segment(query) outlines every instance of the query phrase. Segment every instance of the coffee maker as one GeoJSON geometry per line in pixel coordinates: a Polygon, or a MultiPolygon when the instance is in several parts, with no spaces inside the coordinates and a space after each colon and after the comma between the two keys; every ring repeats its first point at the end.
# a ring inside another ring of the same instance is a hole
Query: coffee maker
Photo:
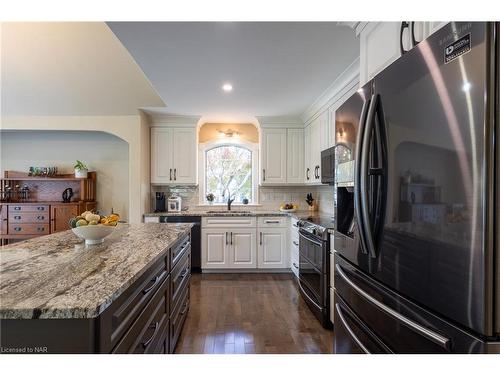
{"type": "Polygon", "coordinates": [[[166,200],[165,193],[163,192],[156,192],[155,203],[155,212],[166,212],[166,200]]]}

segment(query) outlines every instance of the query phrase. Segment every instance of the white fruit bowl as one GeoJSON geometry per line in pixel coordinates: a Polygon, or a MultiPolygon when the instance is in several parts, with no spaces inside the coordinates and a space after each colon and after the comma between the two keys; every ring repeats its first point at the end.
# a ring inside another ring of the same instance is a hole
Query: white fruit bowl
{"type": "Polygon", "coordinates": [[[116,227],[112,226],[108,226],[100,224],[101,225],[90,225],[77,227],[72,229],[73,233],[79,237],[85,240],[85,245],[93,245],[103,243],[105,237],[109,236],[113,231],[116,227]]]}

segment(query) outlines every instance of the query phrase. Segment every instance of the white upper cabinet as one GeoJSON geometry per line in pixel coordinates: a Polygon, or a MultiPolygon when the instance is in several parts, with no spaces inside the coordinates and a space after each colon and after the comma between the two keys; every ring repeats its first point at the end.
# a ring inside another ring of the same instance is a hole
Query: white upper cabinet
{"type": "Polygon", "coordinates": [[[311,184],[321,183],[321,151],[322,151],[330,147],[330,139],[328,109],[326,109],[305,128],[305,158],[304,156],[306,173],[305,182],[311,184]]]}
{"type": "Polygon", "coordinates": [[[286,171],[286,179],[287,183],[303,183],[305,175],[304,170],[304,129],[287,129],[287,153],[286,162],[287,166],[286,171]]]}
{"type": "Polygon", "coordinates": [[[172,145],[173,141],[172,136],[172,128],[151,128],[151,183],[170,183],[173,177],[172,164],[173,149],[172,145]]]}
{"type": "MultiPolygon", "coordinates": [[[[370,22],[364,26],[360,33],[360,86],[362,86],[395,60],[401,55],[400,46],[400,32],[401,22],[370,22]]],[[[405,47],[408,49],[409,45],[405,47]]]]}
{"type": "Polygon", "coordinates": [[[360,86],[362,86],[394,61],[401,56],[401,46],[405,52],[410,50],[414,44],[418,44],[446,24],[446,22],[407,22],[403,28],[401,22],[371,22],[360,24],[357,30],[359,34],[360,42],[360,86]]]}
{"type": "Polygon", "coordinates": [[[151,182],[158,184],[197,184],[197,158],[196,135],[196,128],[187,128],[153,127],[151,130],[151,182]]]}
{"type": "Polygon", "coordinates": [[[260,182],[262,185],[269,184],[286,183],[287,158],[287,129],[283,128],[263,128],[261,134],[261,152],[260,167],[261,165],[260,182]]]}
{"type": "Polygon", "coordinates": [[[173,131],[173,155],[172,159],[173,161],[174,175],[173,175],[175,183],[186,184],[196,184],[197,182],[196,163],[197,159],[196,128],[175,128],[173,131]]]}

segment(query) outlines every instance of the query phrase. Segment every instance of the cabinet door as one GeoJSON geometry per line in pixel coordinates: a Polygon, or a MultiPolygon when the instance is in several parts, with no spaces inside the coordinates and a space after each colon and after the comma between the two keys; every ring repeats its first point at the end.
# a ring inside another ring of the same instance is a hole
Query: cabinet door
{"type": "Polygon", "coordinates": [[[202,269],[217,268],[228,268],[229,264],[228,254],[229,238],[230,230],[222,228],[216,229],[202,229],[202,269]]]}
{"type": "MultiPolygon", "coordinates": [[[[319,124],[320,130],[319,128],[320,137],[319,141],[320,147],[320,151],[322,151],[328,148],[329,146],[329,139],[330,137],[328,123],[329,125],[328,110],[327,108],[319,117],[319,124]]],[[[319,165],[321,164],[320,162],[319,165]]]]}
{"type": "Polygon", "coordinates": [[[286,141],[287,137],[286,129],[262,129],[261,156],[261,184],[286,183],[286,141]]]}
{"type": "Polygon", "coordinates": [[[151,183],[169,183],[173,181],[172,152],[172,128],[151,128],[151,183]]]}
{"type": "Polygon", "coordinates": [[[230,230],[229,239],[230,245],[228,249],[229,251],[229,267],[234,268],[256,268],[257,264],[256,255],[256,229],[245,229],[235,228],[230,230]]]}
{"type": "Polygon", "coordinates": [[[286,249],[287,247],[286,229],[282,228],[268,228],[264,229],[259,229],[258,265],[258,268],[288,268],[288,258],[286,249]]]}
{"type": "Polygon", "coordinates": [[[311,124],[304,129],[304,182],[308,183],[312,183],[313,172],[311,169],[312,162],[311,159],[311,124]]]}
{"type": "Polygon", "coordinates": [[[286,177],[288,183],[304,183],[304,129],[287,129],[287,156],[286,160],[287,164],[287,170],[286,177]]]}
{"type": "Polygon", "coordinates": [[[196,128],[175,128],[173,131],[173,143],[172,147],[173,153],[172,157],[173,179],[173,183],[190,184],[197,184],[197,156],[196,133],[196,128]]]}
{"type": "Polygon", "coordinates": [[[51,205],[51,218],[50,233],[53,233],[68,230],[70,229],[69,222],[70,219],[78,215],[78,204],[62,204],[60,205],[51,205]]]}
{"type": "Polygon", "coordinates": [[[400,57],[400,32],[401,22],[371,22],[361,31],[360,36],[360,86],[362,86],[399,57],[400,57]]]}
{"type": "Polygon", "coordinates": [[[321,136],[321,127],[319,118],[316,118],[311,124],[311,182],[317,182],[321,179],[318,176],[318,171],[320,163],[320,150],[321,144],[320,140],[321,136]]]}

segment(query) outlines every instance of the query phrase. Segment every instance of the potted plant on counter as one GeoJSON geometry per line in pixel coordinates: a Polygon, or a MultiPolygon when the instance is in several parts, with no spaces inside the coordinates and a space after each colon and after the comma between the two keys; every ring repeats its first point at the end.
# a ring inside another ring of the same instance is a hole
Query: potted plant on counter
{"type": "Polygon", "coordinates": [[[88,174],[88,167],[82,162],[78,160],[77,160],[75,165],[74,166],[74,173],[76,178],[87,178],[88,174]]]}
{"type": "Polygon", "coordinates": [[[215,197],[216,196],[212,193],[209,193],[206,195],[206,199],[210,206],[211,205],[212,205],[214,201],[215,197]]]}

